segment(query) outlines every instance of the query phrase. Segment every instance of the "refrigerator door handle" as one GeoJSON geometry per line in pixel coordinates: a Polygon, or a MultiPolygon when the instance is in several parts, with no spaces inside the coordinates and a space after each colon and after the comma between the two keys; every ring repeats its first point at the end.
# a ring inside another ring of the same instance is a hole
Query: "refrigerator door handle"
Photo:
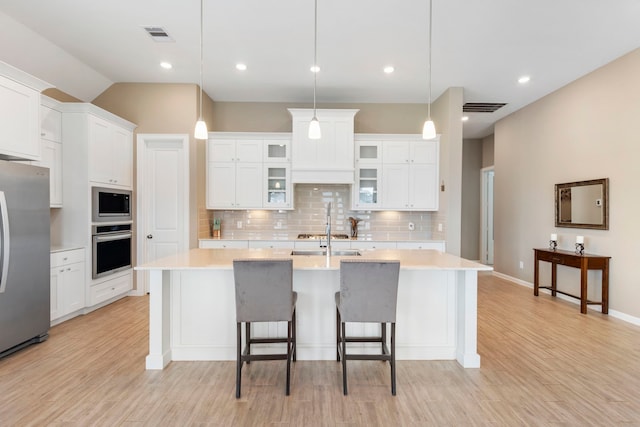
{"type": "Polygon", "coordinates": [[[1,226],[0,231],[2,234],[2,238],[0,242],[0,250],[1,254],[0,259],[1,266],[0,285],[0,293],[4,293],[6,288],[9,264],[10,244],[9,226],[8,217],[8,211],[5,193],[0,190],[0,216],[1,226]]]}

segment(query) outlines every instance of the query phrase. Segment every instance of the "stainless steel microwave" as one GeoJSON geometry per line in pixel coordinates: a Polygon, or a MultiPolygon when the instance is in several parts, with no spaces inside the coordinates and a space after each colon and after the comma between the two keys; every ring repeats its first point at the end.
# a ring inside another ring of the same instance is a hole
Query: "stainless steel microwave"
{"type": "Polygon", "coordinates": [[[131,202],[131,191],[98,187],[92,187],[92,218],[93,222],[111,222],[132,221],[131,202]]]}

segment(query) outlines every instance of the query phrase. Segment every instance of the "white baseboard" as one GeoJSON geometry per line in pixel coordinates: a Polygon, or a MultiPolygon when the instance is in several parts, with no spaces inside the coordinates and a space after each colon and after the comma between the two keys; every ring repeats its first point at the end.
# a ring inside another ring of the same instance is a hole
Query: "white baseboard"
{"type": "MultiPolygon", "coordinates": [[[[608,315],[612,317],[616,318],[635,325],[640,327],[640,318],[629,315],[625,313],[614,310],[609,309],[608,315]]],[[[497,272],[494,269],[493,275],[500,278],[514,283],[518,285],[527,287],[533,289],[533,284],[529,282],[497,272]]],[[[574,298],[569,297],[561,294],[557,294],[557,297],[576,305],[579,305],[579,300],[574,298]]],[[[550,295],[551,291],[547,289],[541,289],[539,291],[550,295]]],[[[591,310],[598,311],[596,308],[587,307],[591,310]]]]}

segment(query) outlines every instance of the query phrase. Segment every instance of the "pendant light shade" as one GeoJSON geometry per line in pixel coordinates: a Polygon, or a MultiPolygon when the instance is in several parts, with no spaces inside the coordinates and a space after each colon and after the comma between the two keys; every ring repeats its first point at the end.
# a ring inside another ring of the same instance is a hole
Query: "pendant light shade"
{"type": "Polygon", "coordinates": [[[428,116],[423,126],[423,139],[434,139],[436,136],[436,132],[435,125],[431,118],[430,112],[431,108],[431,75],[432,35],[432,0],[429,0],[429,22],[428,45],[428,116]]]}
{"type": "Polygon", "coordinates": [[[200,0],[200,79],[199,102],[199,118],[195,125],[194,136],[195,139],[201,139],[205,140],[208,139],[208,133],[207,126],[203,119],[202,113],[203,81],[203,0],[200,0]]]}
{"type": "Polygon", "coordinates": [[[434,123],[432,120],[428,119],[424,124],[423,128],[422,137],[427,140],[430,139],[434,139],[436,136],[436,131],[434,123]]]}
{"type": "Polygon", "coordinates": [[[320,124],[317,118],[316,113],[316,99],[317,77],[317,10],[317,0],[314,0],[314,62],[313,64],[315,69],[314,74],[313,108],[313,117],[309,125],[308,136],[309,139],[316,140],[321,139],[321,131],[320,124]]]}
{"type": "Polygon", "coordinates": [[[314,116],[311,121],[309,125],[308,138],[314,140],[320,139],[321,137],[321,131],[320,124],[317,118],[314,113],[314,116]]]}

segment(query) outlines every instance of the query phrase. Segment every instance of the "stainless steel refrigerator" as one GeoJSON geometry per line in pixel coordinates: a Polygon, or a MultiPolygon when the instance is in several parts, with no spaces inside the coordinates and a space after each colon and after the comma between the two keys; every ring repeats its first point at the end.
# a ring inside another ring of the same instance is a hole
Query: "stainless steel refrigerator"
{"type": "Polygon", "coordinates": [[[0,358],[30,344],[47,340],[50,323],[50,250],[49,169],[0,160],[0,358]]]}

